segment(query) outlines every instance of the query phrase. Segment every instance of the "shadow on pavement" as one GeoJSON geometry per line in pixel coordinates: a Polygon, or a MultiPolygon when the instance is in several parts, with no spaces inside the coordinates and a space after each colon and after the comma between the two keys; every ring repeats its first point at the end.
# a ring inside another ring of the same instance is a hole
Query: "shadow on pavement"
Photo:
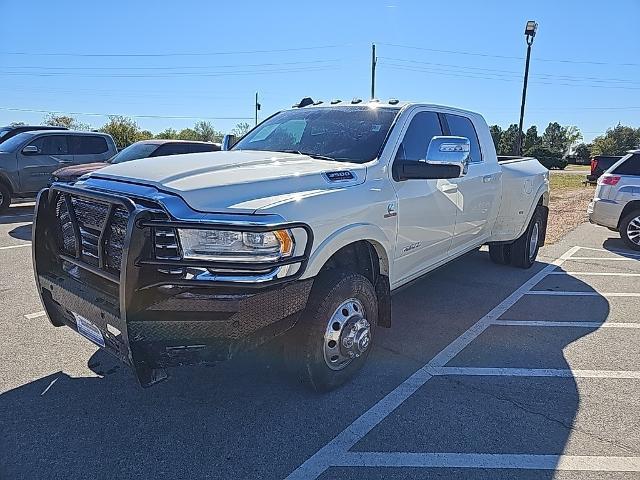
{"type": "Polygon", "coordinates": [[[640,251],[635,251],[630,249],[621,238],[610,238],[606,239],[603,243],[603,248],[610,251],[614,251],[617,255],[628,256],[634,258],[638,258],[640,251]]]}
{"type": "Polygon", "coordinates": [[[0,224],[6,224],[19,223],[27,221],[31,221],[34,213],[34,204],[28,204],[24,206],[20,205],[11,206],[4,214],[0,214],[0,224]]]}
{"type": "Polygon", "coordinates": [[[16,227],[8,232],[9,236],[18,239],[22,240],[31,241],[32,237],[32,223],[27,224],[16,227]]]}
{"type": "MultiPolygon", "coordinates": [[[[307,391],[285,376],[278,342],[218,366],[176,369],[169,380],[149,389],[140,389],[129,370],[100,350],[89,359],[89,367],[102,377],[73,378],[61,371],[0,394],[0,478],[40,478],[74,480],[84,478],[283,478],[510,293],[525,274],[517,270],[490,264],[485,253],[476,251],[394,296],[394,328],[383,333],[374,354],[359,376],[343,388],[322,395],[307,391]],[[469,279],[469,267],[475,265],[482,274],[469,279]],[[482,311],[470,310],[469,305],[479,305],[482,311]],[[457,295],[444,295],[444,291],[457,291],[457,295]]],[[[414,410],[399,430],[388,427],[399,435],[382,436],[385,442],[376,445],[377,452],[413,447],[418,451],[562,454],[579,404],[579,396],[574,380],[569,378],[560,391],[538,392],[535,387],[524,388],[526,394],[521,397],[506,384],[499,392],[472,379],[468,385],[456,386],[463,378],[443,379],[418,390],[398,411],[411,404],[414,410]],[[493,410],[483,412],[483,406],[495,403],[499,406],[494,422],[486,423],[493,410]],[[539,410],[545,417],[525,413],[527,409],[539,410]],[[512,407],[515,401],[527,407],[522,410],[512,407]],[[540,404],[551,398],[551,407],[540,404]],[[511,435],[504,431],[516,428],[511,435]]],[[[547,356],[557,364],[554,368],[570,368],[562,356],[563,347],[591,331],[586,329],[578,334],[527,347],[515,341],[491,345],[510,357],[526,356],[528,348],[548,348],[547,356]]],[[[535,478],[553,478],[551,471],[535,478]]],[[[381,426],[396,418],[394,412],[381,426]]],[[[599,312],[603,322],[607,312],[599,312]]]]}

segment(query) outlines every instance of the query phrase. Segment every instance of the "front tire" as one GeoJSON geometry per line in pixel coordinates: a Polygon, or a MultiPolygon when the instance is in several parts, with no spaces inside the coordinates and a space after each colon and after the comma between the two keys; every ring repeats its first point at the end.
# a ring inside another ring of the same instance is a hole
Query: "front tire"
{"type": "Polygon", "coordinates": [[[517,267],[526,269],[531,267],[535,262],[539,250],[541,237],[543,239],[543,219],[539,209],[537,207],[533,216],[526,230],[511,246],[511,264],[517,267]]]}
{"type": "Polygon", "coordinates": [[[378,306],[375,288],[367,278],[358,273],[335,269],[330,269],[320,274],[314,283],[307,306],[296,325],[285,346],[287,363],[296,376],[307,386],[316,391],[329,391],[348,381],[364,364],[371,350],[378,318],[378,306]]]}
{"type": "Polygon", "coordinates": [[[11,193],[8,187],[4,184],[0,182],[0,214],[5,213],[8,209],[11,203],[11,193]]]}
{"type": "Polygon", "coordinates": [[[621,221],[619,231],[621,237],[627,246],[635,250],[640,251],[640,210],[635,210],[624,217],[621,221]]]}

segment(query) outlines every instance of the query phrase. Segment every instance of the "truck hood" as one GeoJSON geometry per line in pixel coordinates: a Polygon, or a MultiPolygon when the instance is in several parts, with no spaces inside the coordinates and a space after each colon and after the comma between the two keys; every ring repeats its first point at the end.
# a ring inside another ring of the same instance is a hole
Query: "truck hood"
{"type": "Polygon", "coordinates": [[[315,159],[305,155],[263,151],[252,151],[244,150],[199,153],[142,159],[110,166],[92,174],[92,177],[132,182],[152,186],[160,190],[177,194],[194,210],[214,213],[219,212],[252,213],[261,208],[321,193],[331,189],[343,188],[364,182],[367,168],[361,164],[315,159]],[[331,172],[348,172],[335,174],[331,172]]]}
{"type": "Polygon", "coordinates": [[[61,180],[74,180],[85,174],[93,172],[103,168],[109,165],[109,163],[103,162],[97,162],[93,163],[74,165],[63,167],[53,172],[53,176],[58,178],[61,180]]]}

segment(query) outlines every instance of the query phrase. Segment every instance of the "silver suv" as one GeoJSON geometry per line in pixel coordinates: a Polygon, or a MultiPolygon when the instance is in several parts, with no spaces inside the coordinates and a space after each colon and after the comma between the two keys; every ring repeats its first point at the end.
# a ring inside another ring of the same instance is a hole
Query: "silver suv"
{"type": "Polygon", "coordinates": [[[640,149],[631,151],[610,167],[598,180],[597,187],[593,199],[588,208],[589,219],[593,223],[604,226],[619,232],[621,237],[629,247],[635,250],[640,250],[640,149]]]}
{"type": "Polygon", "coordinates": [[[0,144],[0,214],[8,208],[13,198],[20,197],[33,197],[40,190],[48,186],[53,172],[65,166],[104,161],[110,158],[118,152],[112,136],[102,133],[61,130],[57,131],[45,130],[47,131],[31,131],[17,134],[0,144]]]}

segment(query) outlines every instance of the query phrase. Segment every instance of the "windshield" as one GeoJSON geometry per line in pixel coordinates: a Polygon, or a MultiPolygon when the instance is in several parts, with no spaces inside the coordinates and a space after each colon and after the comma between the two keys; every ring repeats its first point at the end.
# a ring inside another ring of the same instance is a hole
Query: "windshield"
{"type": "Polygon", "coordinates": [[[268,119],[238,142],[231,150],[253,150],[287,152],[307,154],[314,156],[328,157],[335,160],[362,163],[370,161],[377,157],[399,108],[363,106],[356,107],[328,107],[290,110],[282,112],[268,119]]]}
{"type": "Polygon", "coordinates": [[[150,156],[159,146],[158,144],[144,143],[135,143],[125,148],[112,157],[108,162],[114,164],[125,162],[137,159],[146,158],[150,156]]]}
{"type": "Polygon", "coordinates": [[[13,152],[29,139],[32,138],[33,135],[27,132],[25,132],[16,135],[8,139],[0,144],[0,151],[7,152],[13,152]]]}

